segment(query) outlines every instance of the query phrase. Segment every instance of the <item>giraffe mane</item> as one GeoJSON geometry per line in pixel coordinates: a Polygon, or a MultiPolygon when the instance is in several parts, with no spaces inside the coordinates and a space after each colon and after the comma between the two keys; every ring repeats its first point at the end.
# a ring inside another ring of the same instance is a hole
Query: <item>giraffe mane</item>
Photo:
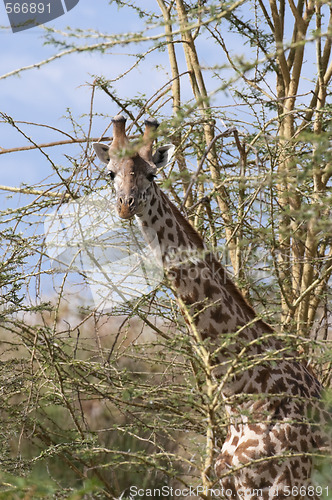
{"type": "Polygon", "coordinates": [[[164,191],[160,191],[161,194],[164,200],[169,206],[175,218],[179,223],[189,237],[193,244],[199,248],[204,249],[204,244],[202,238],[189,222],[182,214],[179,209],[175,206],[163,192],[164,191]]]}
{"type": "MultiPolygon", "coordinates": [[[[210,252],[209,256],[209,260],[214,269],[219,275],[229,292],[236,300],[239,306],[243,308],[250,316],[255,317],[257,316],[255,311],[249,303],[235,283],[233,281],[224,267],[214,255],[210,252]]],[[[165,201],[169,206],[172,211],[174,216],[189,237],[193,244],[199,248],[204,249],[204,244],[202,238],[180,211],[166,195],[161,191],[160,191],[165,201]]],[[[260,318],[257,322],[265,331],[267,334],[273,332],[273,328],[263,320],[260,318]]]]}

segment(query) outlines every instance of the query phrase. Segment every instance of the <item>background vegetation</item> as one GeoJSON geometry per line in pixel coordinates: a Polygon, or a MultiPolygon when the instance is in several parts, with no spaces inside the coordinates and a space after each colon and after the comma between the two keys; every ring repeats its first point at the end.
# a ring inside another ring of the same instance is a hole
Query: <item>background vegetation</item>
{"type": "MultiPolygon", "coordinates": [[[[93,132],[109,139],[112,110],[120,111],[128,117],[129,135],[140,135],[144,116],[155,116],[161,122],[159,142],[173,142],[176,146],[175,161],[159,175],[158,181],[232,273],[239,287],[258,312],[296,345],[300,356],[309,361],[326,388],[331,384],[331,274],[332,270],[331,179],[331,79],[332,9],[329,1],[257,0],[231,2],[209,1],[156,0],[147,11],[140,1],[110,1],[110,9],[134,10],[140,28],[137,32],[117,34],[68,29],[65,33],[45,26],[45,41],[55,47],[55,57],[40,62],[39,66],[74,53],[78,59],[86,53],[102,53],[108,66],[121,50],[134,56],[126,71],[110,80],[99,74],[89,77],[90,101],[79,117],[66,110],[72,133],[52,129],[63,136],[41,145],[37,131],[53,124],[39,124],[33,137],[16,117],[1,113],[2,121],[17,132],[18,148],[2,148],[1,155],[16,155],[18,151],[38,150],[47,174],[38,186],[0,186],[10,197],[20,197],[14,208],[9,205],[1,214],[0,308],[1,342],[0,382],[1,498],[128,498],[130,485],[146,488],[216,486],[212,465],[224,436],[226,424],[217,386],[213,385],[204,355],[187,331],[167,282],[148,295],[113,309],[95,307],[82,274],[55,266],[47,251],[43,223],[47,214],[82,196],[105,189],[105,172],[92,153],[93,132]],[[127,78],[134,78],[139,69],[146,74],[146,93],[128,96],[122,91],[127,78]],[[98,93],[107,94],[111,109],[97,109],[95,103],[98,93]],[[64,152],[67,144],[76,144],[71,155],[64,152]],[[160,89],[151,91],[151,80],[160,82],[160,89]]],[[[316,482],[326,485],[323,467],[316,482]]]]}

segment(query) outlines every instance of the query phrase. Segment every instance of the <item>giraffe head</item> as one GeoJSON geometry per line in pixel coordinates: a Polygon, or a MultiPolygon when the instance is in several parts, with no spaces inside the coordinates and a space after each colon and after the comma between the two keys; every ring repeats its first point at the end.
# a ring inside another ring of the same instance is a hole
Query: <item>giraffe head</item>
{"type": "Polygon", "coordinates": [[[139,144],[130,144],[125,131],[125,127],[126,119],[121,115],[116,115],[113,120],[113,143],[109,146],[102,143],[94,143],[93,146],[97,156],[102,162],[106,164],[111,180],[114,181],[114,186],[116,194],[116,200],[117,210],[120,217],[126,219],[133,217],[135,215],[142,216],[149,203],[149,197],[151,196],[153,183],[157,170],[167,164],[174,151],[174,145],[166,145],[158,148],[153,155],[152,150],[153,141],[158,124],[157,120],[149,119],[145,121],[145,131],[139,144]]]}

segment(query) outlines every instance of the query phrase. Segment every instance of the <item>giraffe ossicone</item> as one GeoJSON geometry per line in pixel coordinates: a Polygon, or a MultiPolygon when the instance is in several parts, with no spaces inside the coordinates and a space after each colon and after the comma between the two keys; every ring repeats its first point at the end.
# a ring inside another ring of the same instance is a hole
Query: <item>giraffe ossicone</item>
{"type": "Polygon", "coordinates": [[[159,148],[154,154],[152,149],[158,123],[150,120],[146,122],[144,135],[139,143],[130,144],[125,131],[125,119],[119,114],[113,121],[114,138],[111,146],[95,143],[93,148],[101,161],[106,164],[114,183],[117,210],[120,217],[126,219],[136,216],[140,228],[147,242],[152,228],[157,236],[165,273],[181,305],[190,314],[189,329],[193,327],[199,339],[210,351],[214,377],[219,381],[229,423],[227,437],[215,462],[215,471],[227,493],[224,498],[244,498],[248,500],[260,500],[300,498],[318,498],[311,484],[312,454],[318,449],[325,453],[331,453],[331,429],[324,428],[330,424],[331,416],[323,406],[320,397],[322,388],[317,380],[297,357],[295,352],[285,346],[280,335],[259,318],[232,281],[216,257],[208,251],[200,236],[154,181],[157,170],[166,164],[174,149],[169,145],[159,148]]]}

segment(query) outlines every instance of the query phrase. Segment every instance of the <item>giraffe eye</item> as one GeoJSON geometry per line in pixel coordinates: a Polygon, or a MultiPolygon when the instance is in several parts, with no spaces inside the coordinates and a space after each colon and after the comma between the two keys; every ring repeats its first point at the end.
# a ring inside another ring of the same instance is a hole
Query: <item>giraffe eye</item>
{"type": "Polygon", "coordinates": [[[108,174],[111,180],[114,180],[115,176],[115,173],[113,171],[109,171],[108,174]]]}
{"type": "Polygon", "coordinates": [[[152,182],[156,176],[154,173],[149,173],[147,176],[147,180],[150,182],[152,182]]]}

